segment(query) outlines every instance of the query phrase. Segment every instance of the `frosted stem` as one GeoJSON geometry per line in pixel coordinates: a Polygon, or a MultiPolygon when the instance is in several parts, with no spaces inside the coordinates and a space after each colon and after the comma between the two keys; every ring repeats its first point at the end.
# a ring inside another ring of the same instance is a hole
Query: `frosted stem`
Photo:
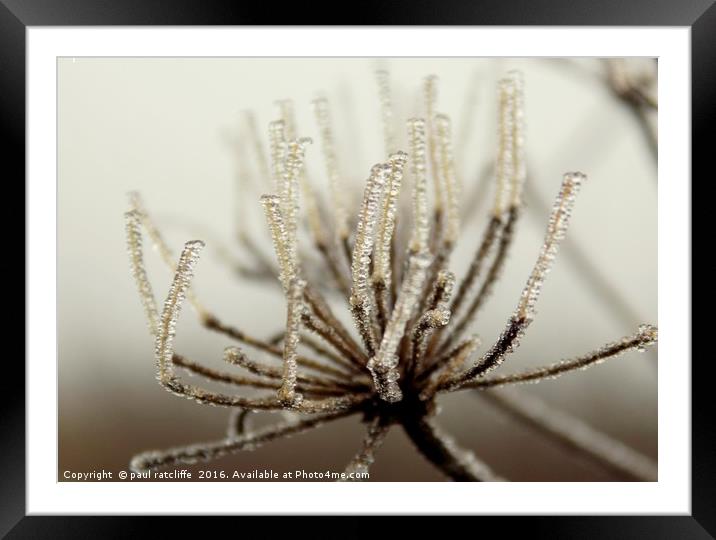
{"type": "Polygon", "coordinates": [[[383,423],[380,417],[376,417],[371,423],[362,444],[362,449],[351,461],[343,472],[347,477],[344,481],[364,481],[374,460],[374,453],[382,444],[390,428],[390,426],[383,423]]]}
{"type": "Polygon", "coordinates": [[[296,138],[296,126],[293,101],[290,99],[281,99],[275,101],[275,105],[278,107],[280,119],[283,120],[285,137],[288,141],[296,138]]]}
{"type": "Polygon", "coordinates": [[[383,130],[385,149],[386,155],[390,155],[396,151],[395,135],[393,113],[390,84],[390,75],[388,71],[384,69],[378,69],[375,73],[378,86],[378,92],[380,104],[381,118],[383,130]]]}
{"type": "Polygon", "coordinates": [[[298,202],[299,196],[299,181],[302,174],[306,145],[312,142],[309,137],[288,141],[283,173],[282,188],[280,192],[281,204],[281,213],[285,220],[285,227],[287,239],[286,244],[289,248],[289,254],[293,258],[291,262],[294,268],[298,267],[297,233],[299,206],[298,202]]]}
{"type": "Polygon", "coordinates": [[[151,336],[156,337],[159,320],[158,309],[151,285],[148,279],[143,258],[143,253],[141,229],[141,215],[137,210],[133,210],[125,213],[127,246],[131,268],[145,313],[147,320],[151,336]]]}
{"type": "Polygon", "coordinates": [[[269,166],[269,161],[266,155],[256,123],[255,114],[249,110],[244,113],[247,127],[249,139],[253,149],[258,170],[261,178],[267,187],[271,188],[271,174],[269,166]]]}
{"type": "Polygon", "coordinates": [[[387,181],[392,169],[389,165],[374,165],[366,185],[363,201],[360,209],[352,257],[352,283],[350,301],[351,308],[354,319],[369,355],[372,355],[376,347],[376,338],[373,327],[373,294],[369,279],[372,253],[374,248],[377,223],[387,181]]]}
{"type": "Polygon", "coordinates": [[[416,324],[412,334],[409,373],[419,372],[431,337],[434,331],[444,328],[450,321],[452,314],[448,307],[455,283],[455,274],[446,270],[441,270],[437,273],[433,288],[425,303],[426,310],[416,324]]]}
{"type": "MultiPolygon", "coordinates": [[[[519,208],[513,207],[508,211],[508,215],[504,223],[499,218],[493,218],[502,226],[499,230],[499,241],[495,255],[485,277],[484,282],[462,316],[457,321],[451,333],[438,349],[438,354],[442,353],[458,340],[470,324],[474,323],[476,315],[491,293],[500,276],[506,260],[508,252],[514,238],[514,228],[519,216],[519,208]]],[[[485,255],[487,257],[494,239],[485,237],[486,243],[480,248],[485,247],[485,255]]],[[[477,257],[484,255],[478,252],[477,257]]]]}
{"type": "Polygon", "coordinates": [[[259,377],[241,376],[223,372],[204,366],[188,359],[182,355],[175,353],[172,360],[175,366],[185,369],[194,374],[202,376],[212,381],[239,386],[249,386],[257,388],[270,389],[277,390],[281,385],[274,380],[263,379],[259,377]]]}
{"type": "Polygon", "coordinates": [[[579,172],[565,173],[560,192],[555,203],[550,217],[544,242],[534,268],[522,293],[516,312],[517,316],[528,320],[533,317],[535,304],[538,298],[543,284],[557,254],[560,242],[566,234],[573,206],[582,184],[586,179],[585,175],[579,172]]]}
{"type": "Polygon", "coordinates": [[[203,403],[220,406],[239,407],[245,407],[257,409],[277,409],[281,406],[275,398],[257,398],[253,399],[231,396],[209,391],[180,381],[174,376],[173,365],[175,358],[173,343],[178,319],[182,303],[185,298],[199,253],[203,246],[203,241],[191,241],[186,243],[177,265],[177,269],[160,317],[156,335],[155,356],[158,369],[157,377],[161,385],[174,394],[203,403]]]}
{"type": "Polygon", "coordinates": [[[300,340],[301,316],[304,309],[303,296],[306,282],[299,279],[293,279],[290,285],[287,300],[287,311],[286,334],[284,340],[283,371],[282,378],[283,382],[278,394],[279,400],[283,403],[290,405],[298,403],[302,400],[302,396],[296,393],[298,344],[300,340]]]}
{"type": "Polygon", "coordinates": [[[425,78],[424,83],[424,95],[425,109],[427,124],[428,146],[431,172],[433,179],[435,194],[435,198],[434,207],[437,214],[442,213],[444,206],[444,191],[442,183],[442,177],[439,172],[439,152],[435,121],[437,96],[437,76],[432,75],[425,78]]]}
{"type": "Polygon", "coordinates": [[[408,157],[405,152],[398,152],[390,155],[389,159],[390,171],[385,188],[385,194],[379,220],[377,236],[375,243],[374,270],[374,278],[380,280],[389,285],[391,277],[391,240],[394,233],[397,208],[397,200],[399,196],[403,177],[403,170],[408,157]]]}
{"type": "Polygon", "coordinates": [[[344,186],[342,184],[337,162],[330,110],[327,99],[321,97],[313,101],[314,112],[319,131],[319,136],[321,143],[329,185],[336,237],[339,243],[346,241],[350,234],[348,226],[348,216],[345,206],[344,186]]]}
{"type": "Polygon", "coordinates": [[[276,120],[269,123],[269,143],[272,179],[275,191],[277,193],[281,193],[284,173],[284,165],[286,150],[285,122],[282,120],[276,120]]]}
{"type": "Polygon", "coordinates": [[[289,235],[288,231],[281,208],[281,198],[276,195],[262,195],[261,200],[271,235],[274,248],[279,266],[279,279],[285,291],[287,291],[291,281],[296,275],[296,267],[295,262],[297,259],[296,251],[295,236],[289,235]]]}
{"type": "Polygon", "coordinates": [[[514,142],[513,138],[514,134],[513,122],[515,117],[514,110],[515,105],[514,94],[514,85],[511,79],[506,78],[499,81],[498,86],[498,148],[495,168],[496,182],[496,188],[493,215],[498,218],[503,214],[509,201],[509,194],[514,173],[514,142]]]}
{"type": "Polygon", "coordinates": [[[524,116],[524,83],[522,74],[518,71],[511,71],[509,75],[512,89],[512,117],[511,121],[512,133],[511,139],[512,145],[512,168],[511,195],[510,206],[519,208],[522,204],[522,192],[526,176],[525,153],[524,147],[525,139],[524,116]]]}
{"type": "Polygon", "coordinates": [[[452,146],[452,131],[450,119],[446,115],[440,114],[435,117],[436,134],[439,162],[439,171],[445,191],[446,206],[445,210],[446,216],[446,226],[443,239],[449,250],[457,240],[460,229],[459,197],[452,146]]]}
{"type": "Polygon", "coordinates": [[[479,337],[474,336],[469,338],[459,345],[445,359],[435,363],[435,368],[432,377],[425,386],[420,395],[421,399],[427,400],[433,397],[439,388],[452,379],[455,375],[464,365],[467,359],[477,350],[481,343],[479,337]]]}
{"type": "MultiPolygon", "coordinates": [[[[282,381],[284,380],[284,371],[281,367],[269,365],[251,359],[242,351],[236,347],[227,347],[224,352],[224,360],[228,363],[238,366],[258,375],[271,379],[282,381]]],[[[295,378],[297,382],[328,388],[341,388],[345,391],[349,392],[362,390],[366,388],[358,384],[344,382],[324,377],[318,377],[307,375],[297,375],[296,373],[295,378]]]]}
{"type": "Polygon", "coordinates": [[[173,345],[179,314],[193,275],[194,268],[199,257],[200,252],[204,246],[203,242],[197,240],[186,243],[180,256],[175,275],[173,280],[158,323],[157,332],[155,340],[155,356],[158,367],[158,379],[164,384],[173,377],[172,362],[172,357],[174,353],[173,345]]]}
{"type": "Polygon", "coordinates": [[[553,379],[567,372],[584,369],[602,362],[607,359],[616,357],[631,350],[644,351],[647,347],[656,343],[658,336],[657,328],[650,325],[641,325],[635,334],[627,336],[616,342],[607,344],[596,350],[578,357],[560,361],[550,365],[526,370],[512,374],[497,376],[478,378],[465,384],[464,388],[475,388],[482,389],[501,386],[509,384],[515,384],[537,382],[547,379],[553,379]]]}
{"type": "MultiPolygon", "coordinates": [[[[212,369],[192,361],[181,355],[174,353],[173,360],[174,365],[187,370],[191,373],[216,382],[238,386],[248,386],[256,388],[278,390],[282,384],[275,378],[271,378],[239,376],[212,369]]],[[[296,388],[308,394],[320,397],[345,394],[346,390],[337,387],[312,385],[307,383],[299,383],[296,388]]]]}
{"type": "Polygon", "coordinates": [[[411,251],[415,253],[428,251],[429,234],[430,230],[427,193],[426,154],[426,131],[425,120],[414,118],[408,121],[408,133],[410,148],[411,169],[413,180],[413,227],[410,245],[411,251]]]}
{"type": "Polygon", "coordinates": [[[470,451],[460,448],[453,438],[439,430],[431,418],[425,417],[413,420],[406,420],[403,424],[404,429],[419,451],[433,464],[454,481],[504,481],[504,479],[494,473],[487,465],[482,462],[470,451]]]}
{"type": "MultiPolygon", "coordinates": [[[[544,242],[536,263],[524,289],[514,315],[509,319],[506,327],[496,342],[485,355],[476,362],[474,366],[452,382],[451,387],[471,379],[479,374],[486,373],[501,364],[507,354],[511,353],[517,347],[524,332],[534,316],[534,307],[547,274],[550,269],[557,252],[560,241],[564,238],[567,229],[572,208],[579,188],[586,177],[580,173],[566,173],[564,177],[561,189],[550,217],[544,242]]],[[[517,208],[512,208],[513,213],[517,208]]]]}
{"type": "Polygon", "coordinates": [[[366,356],[349,332],[333,313],[330,307],[322,296],[313,289],[309,283],[305,290],[305,299],[307,304],[316,316],[327,325],[331,327],[334,332],[340,336],[342,340],[353,352],[358,357],[367,360],[366,356]]]}
{"type": "Polygon", "coordinates": [[[492,216],[489,221],[481,242],[459,287],[451,306],[451,311],[457,315],[467,295],[480,275],[483,267],[493,245],[498,235],[499,230],[502,224],[500,218],[492,216]]]}
{"type": "Polygon", "coordinates": [[[306,328],[322,338],[339,352],[348,358],[358,366],[364,366],[365,360],[355,353],[351,347],[345,343],[341,335],[336,332],[334,328],[309,312],[304,312],[302,318],[303,324],[306,328]]]}
{"type": "MultiPolygon", "coordinates": [[[[279,347],[258,339],[247,334],[239,329],[225,324],[213,316],[205,320],[205,326],[211,330],[221,333],[257,349],[268,353],[277,357],[283,357],[283,349],[279,347]]],[[[333,367],[303,356],[299,356],[297,361],[300,366],[340,378],[351,377],[350,373],[333,367]]]]}
{"type": "Polygon", "coordinates": [[[392,283],[392,267],[391,256],[392,242],[395,231],[395,227],[397,208],[397,202],[401,188],[404,166],[407,160],[407,155],[403,152],[398,152],[389,156],[391,171],[388,177],[379,220],[373,259],[373,273],[372,277],[378,311],[378,324],[381,331],[383,330],[387,316],[389,303],[389,293],[392,283]]]}
{"type": "Polygon", "coordinates": [[[135,472],[143,472],[177,464],[190,464],[208,461],[232,454],[244,450],[252,450],[264,444],[274,440],[305,432],[309,430],[320,426],[329,421],[353,414],[354,410],[346,410],[313,417],[296,423],[292,422],[271,426],[255,432],[236,437],[172,448],[166,450],[145,452],[137,455],[131,460],[130,469],[135,472]]]}
{"type": "MultiPolygon", "coordinates": [[[[139,193],[130,191],[129,196],[130,206],[137,214],[141,219],[144,228],[165,265],[170,268],[172,272],[176,272],[177,268],[174,257],[170,248],[169,248],[145,207],[139,193]]],[[[196,312],[200,319],[205,319],[208,315],[207,311],[199,301],[193,291],[190,288],[186,293],[186,297],[196,312]]]]}

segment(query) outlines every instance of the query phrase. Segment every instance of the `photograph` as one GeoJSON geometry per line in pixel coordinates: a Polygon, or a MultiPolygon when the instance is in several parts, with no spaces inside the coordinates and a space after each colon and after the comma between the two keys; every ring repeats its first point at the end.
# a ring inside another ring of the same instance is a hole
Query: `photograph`
{"type": "Polygon", "coordinates": [[[659,482],[657,139],[659,59],[650,57],[270,57],[57,56],[57,482],[225,482],[659,482]]]}

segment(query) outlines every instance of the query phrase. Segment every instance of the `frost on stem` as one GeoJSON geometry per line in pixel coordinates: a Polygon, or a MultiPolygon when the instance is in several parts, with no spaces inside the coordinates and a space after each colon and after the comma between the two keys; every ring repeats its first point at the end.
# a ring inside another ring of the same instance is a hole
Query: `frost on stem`
{"type": "Polygon", "coordinates": [[[616,342],[607,344],[594,351],[578,357],[561,361],[547,366],[530,369],[512,374],[479,378],[464,385],[465,388],[472,388],[483,389],[511,384],[537,382],[547,379],[552,379],[571,371],[584,369],[602,362],[607,359],[616,357],[630,350],[645,351],[647,347],[653,345],[657,342],[658,334],[657,327],[650,325],[640,325],[636,333],[625,337],[616,342]]]}
{"type": "Polygon", "coordinates": [[[385,148],[386,156],[396,152],[396,146],[394,129],[393,112],[391,96],[390,79],[390,75],[388,71],[384,69],[378,69],[375,73],[378,88],[378,92],[385,148]]]}
{"type": "Polygon", "coordinates": [[[248,138],[253,150],[259,175],[267,187],[271,189],[271,174],[269,166],[269,161],[264,150],[256,123],[256,119],[254,113],[250,111],[245,111],[245,121],[248,133],[248,138]]]}
{"type": "Polygon", "coordinates": [[[414,327],[411,339],[411,357],[409,368],[411,372],[419,372],[424,358],[429,340],[435,330],[446,327],[451,320],[452,314],[448,307],[455,284],[455,273],[445,270],[440,270],[437,274],[433,287],[425,304],[427,308],[414,327]]]}
{"type": "Polygon", "coordinates": [[[266,443],[293,435],[299,434],[322,425],[329,421],[353,414],[352,410],[317,415],[299,422],[290,422],[271,426],[254,432],[210,442],[201,443],[161,450],[150,451],[139,454],[133,458],[130,464],[130,469],[135,472],[144,472],[178,464],[190,464],[212,460],[246,450],[253,450],[266,443]]]}
{"type": "Polygon", "coordinates": [[[279,266],[279,279],[285,291],[287,291],[291,281],[296,275],[297,247],[295,243],[295,237],[289,236],[281,209],[281,198],[276,195],[262,195],[261,200],[271,235],[274,249],[279,266]]]}
{"type": "Polygon", "coordinates": [[[446,224],[444,236],[445,243],[451,248],[456,241],[459,233],[459,221],[460,217],[459,208],[459,197],[452,146],[452,129],[449,117],[443,114],[438,114],[435,118],[436,137],[438,149],[439,167],[439,174],[442,178],[441,182],[445,189],[446,209],[446,224]]]}
{"type": "MultiPolygon", "coordinates": [[[[145,207],[140,194],[135,191],[131,191],[128,195],[130,205],[132,209],[140,219],[142,224],[154,247],[158,252],[163,262],[172,272],[176,272],[177,268],[171,249],[169,248],[145,207]]],[[[206,319],[208,315],[207,311],[197,298],[193,291],[189,289],[186,294],[187,298],[194,309],[202,320],[206,319]]]]}
{"type": "Polygon", "coordinates": [[[490,467],[476,457],[474,453],[459,446],[454,438],[445,433],[436,426],[432,418],[424,417],[414,421],[408,421],[403,424],[404,429],[417,448],[425,457],[454,481],[504,481],[505,479],[493,472],[490,467]]]}
{"type": "Polygon", "coordinates": [[[202,241],[197,240],[186,243],[178,262],[177,269],[160,317],[155,340],[155,353],[156,363],[159,367],[158,378],[163,384],[173,378],[172,359],[174,352],[173,343],[176,331],[176,326],[181,309],[181,306],[191,282],[195,265],[204,246],[202,241]]]}
{"type": "Polygon", "coordinates": [[[467,360],[479,348],[481,341],[478,336],[472,336],[457,346],[454,350],[447,354],[445,359],[435,363],[436,367],[435,372],[424,389],[421,393],[421,399],[426,400],[431,398],[440,387],[451,379],[463,366],[467,360]]]}
{"type": "Polygon", "coordinates": [[[511,79],[502,79],[498,84],[498,152],[495,165],[496,187],[493,215],[497,217],[502,216],[506,208],[508,196],[514,173],[515,160],[514,155],[514,139],[515,131],[513,127],[515,117],[514,113],[515,101],[514,97],[515,89],[511,79]]]}
{"type": "Polygon", "coordinates": [[[284,124],[285,139],[289,140],[296,139],[296,126],[293,101],[289,99],[281,99],[274,102],[279,111],[280,119],[284,124]]]}
{"type": "Polygon", "coordinates": [[[403,337],[408,322],[417,308],[432,259],[429,255],[423,254],[412,255],[409,261],[407,274],[402,284],[397,300],[376,355],[372,358],[367,365],[372,374],[376,390],[383,400],[391,402],[400,401],[402,397],[402,393],[397,381],[399,377],[397,349],[403,337]]]}
{"type": "Polygon", "coordinates": [[[276,120],[269,123],[269,145],[270,153],[271,171],[274,188],[277,193],[281,193],[283,180],[285,154],[286,152],[286,145],[285,122],[282,120],[276,120]]]}
{"type": "Polygon", "coordinates": [[[397,209],[397,200],[399,196],[403,177],[403,171],[407,158],[407,154],[403,152],[398,152],[390,155],[389,159],[390,173],[387,178],[387,182],[381,210],[375,247],[374,266],[374,278],[389,284],[391,273],[391,240],[394,234],[397,209]]]}
{"type": "Polygon", "coordinates": [[[443,210],[444,206],[444,188],[442,184],[442,177],[439,173],[439,156],[438,141],[435,122],[437,95],[437,76],[432,75],[425,78],[423,87],[424,95],[425,111],[427,123],[427,129],[428,147],[431,173],[433,178],[435,197],[434,208],[436,213],[440,214],[443,210]]]}
{"type": "Polygon", "coordinates": [[[505,356],[513,351],[518,346],[525,329],[530,323],[534,315],[534,308],[543,284],[556,256],[559,244],[566,234],[572,209],[578,192],[586,176],[578,172],[565,174],[560,191],[549,219],[546,235],[539,256],[520,298],[517,308],[509,320],[505,329],[490,350],[469,369],[453,381],[454,387],[478,375],[483,374],[495,368],[503,361],[505,356]]]}
{"type": "Polygon", "coordinates": [[[522,205],[522,192],[526,177],[525,151],[524,148],[525,137],[524,116],[524,83],[522,73],[518,71],[511,71],[509,75],[509,79],[512,91],[511,121],[512,133],[511,139],[512,147],[512,165],[511,198],[510,203],[512,207],[518,207],[522,205]]]}
{"type": "Polygon", "coordinates": [[[141,216],[137,210],[133,210],[125,213],[127,245],[133,277],[134,277],[147,320],[150,332],[154,338],[157,334],[157,330],[159,318],[155,297],[144,266],[141,227],[141,216]]]}
{"type": "Polygon", "coordinates": [[[369,354],[373,354],[376,339],[372,321],[373,311],[373,295],[369,277],[371,262],[375,241],[377,223],[387,181],[392,169],[389,165],[381,164],[373,167],[365,188],[363,201],[359,212],[351,266],[352,281],[350,303],[354,319],[369,354]]]}
{"type": "Polygon", "coordinates": [[[301,162],[298,167],[293,173],[295,177],[294,184],[297,180],[305,198],[307,222],[316,242],[321,245],[325,242],[316,195],[307,177],[303,163],[304,146],[313,142],[308,138],[297,138],[297,133],[293,101],[289,99],[283,99],[275,102],[279,110],[280,119],[283,123],[283,137],[288,141],[287,146],[286,166],[290,165],[289,160],[292,154],[291,145],[298,143],[299,147],[294,150],[300,157],[301,162]]]}
{"type": "Polygon", "coordinates": [[[287,311],[286,334],[284,341],[283,383],[278,392],[279,401],[290,406],[301,402],[303,397],[296,392],[298,345],[300,340],[301,316],[304,308],[303,301],[304,290],[306,285],[305,280],[295,279],[291,281],[287,297],[287,311]]]}
{"type": "Polygon", "coordinates": [[[281,203],[281,212],[285,219],[285,226],[287,237],[287,245],[294,246],[291,254],[293,258],[293,265],[297,266],[297,236],[299,203],[299,185],[304,163],[305,147],[312,142],[310,138],[302,138],[289,141],[286,145],[286,155],[283,168],[283,176],[280,193],[281,203]]]}
{"type": "Polygon", "coordinates": [[[543,284],[556,256],[561,241],[565,237],[574,203],[582,184],[586,179],[585,175],[579,172],[564,174],[561,189],[554,206],[549,221],[544,241],[538,259],[523,291],[516,312],[516,317],[528,321],[534,316],[534,307],[541,291],[543,284]]]}
{"type": "Polygon", "coordinates": [[[378,225],[375,243],[373,261],[373,273],[372,280],[375,291],[378,323],[379,328],[382,332],[387,317],[389,300],[388,299],[392,276],[391,268],[391,249],[394,232],[397,209],[397,202],[401,187],[404,167],[408,156],[403,152],[398,152],[389,156],[390,173],[387,178],[378,225]]]}
{"type": "Polygon", "coordinates": [[[425,120],[415,118],[408,120],[408,135],[410,148],[411,170],[413,181],[413,229],[410,244],[410,248],[413,253],[425,252],[428,250],[429,230],[428,200],[427,195],[426,129],[425,120]]]}
{"type": "Polygon", "coordinates": [[[345,205],[344,187],[341,181],[337,160],[329,105],[326,98],[321,97],[313,101],[314,112],[319,131],[319,135],[329,184],[336,236],[339,242],[343,242],[349,237],[348,214],[345,205]]]}

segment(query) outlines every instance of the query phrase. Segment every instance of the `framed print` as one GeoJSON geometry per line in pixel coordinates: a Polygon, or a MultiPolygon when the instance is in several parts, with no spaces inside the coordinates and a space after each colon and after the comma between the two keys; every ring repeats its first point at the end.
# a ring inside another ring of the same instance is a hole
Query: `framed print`
{"type": "Polygon", "coordinates": [[[705,119],[711,107],[714,9],[708,1],[675,8],[666,2],[627,10],[607,1],[600,9],[546,3],[530,11],[487,4],[480,12],[456,2],[433,13],[420,3],[399,14],[386,8],[364,25],[296,25],[293,21],[241,14],[218,3],[213,11],[183,2],[170,12],[121,5],[105,11],[79,1],[54,4],[4,2],[3,13],[4,116],[9,149],[26,179],[27,220],[26,343],[25,390],[6,411],[7,537],[50,536],[82,528],[123,530],[138,515],[403,515],[534,516],[503,525],[541,536],[706,538],[713,532],[713,442],[704,412],[706,368],[691,359],[691,167],[703,163],[705,119]]]}

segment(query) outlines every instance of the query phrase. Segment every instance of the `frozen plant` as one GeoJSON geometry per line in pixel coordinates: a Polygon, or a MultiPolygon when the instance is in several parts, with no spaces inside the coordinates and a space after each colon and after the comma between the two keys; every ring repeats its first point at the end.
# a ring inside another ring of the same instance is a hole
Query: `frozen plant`
{"type": "Polygon", "coordinates": [[[587,178],[580,172],[566,172],[547,223],[543,246],[501,334],[479,354],[481,340],[468,332],[502,272],[521,212],[525,178],[523,82],[520,73],[512,72],[498,83],[498,150],[495,163],[494,204],[468,270],[459,280],[449,269],[451,255],[460,235],[460,188],[453,157],[451,120],[437,108],[437,79],[429,76],[424,82],[423,117],[407,120],[407,149],[397,149],[388,72],[377,72],[386,159],[370,169],[358,211],[350,213],[338,167],[329,104],[324,97],[312,102],[329,185],[328,200],[320,199],[303,166],[310,139],[297,136],[291,101],[279,102],[280,118],[270,123],[268,153],[260,143],[252,116],[247,123],[254,158],[270,192],[260,197],[276,257],[275,263],[261,256],[261,246],[242,229],[241,244],[256,257],[256,269],[243,269],[247,275],[271,274],[281,285],[286,298],[285,329],[272,339],[258,339],[220,320],[200,303],[190,285],[204,242],[187,241],[178,259],[173,257],[137,194],[130,196],[131,208],[125,217],[131,266],[155,344],[156,373],[160,385],[174,394],[200,403],[233,409],[226,435],[214,441],[141,453],[130,461],[134,472],[210,460],[315,428],[348,415],[361,415],[367,431],[361,449],[347,465],[345,473],[366,472],[389,429],[399,425],[423,455],[453,481],[493,481],[505,479],[436,426],[437,400],[446,393],[468,390],[485,392],[500,407],[627,479],[654,480],[657,468],[652,461],[561,411],[555,410],[533,397],[492,391],[496,387],[541,381],[586,368],[630,350],[643,350],[657,341],[657,328],[642,324],[633,333],[583,355],[534,369],[501,374],[496,372],[518,346],[535,315],[535,306],[568,226],[575,201],[587,178]],[[253,358],[236,345],[225,349],[224,360],[238,371],[218,371],[195,362],[174,350],[175,329],[185,299],[193,306],[203,326],[280,362],[253,358]],[[143,263],[143,230],[175,274],[167,298],[161,306],[156,301],[143,263]],[[247,429],[246,418],[250,411],[291,411],[304,417],[258,430],[247,429]],[[214,392],[180,379],[182,370],[225,384],[257,390],[247,394],[214,392]],[[309,259],[299,248],[299,232],[304,225],[321,259],[309,259]],[[335,314],[337,295],[344,298],[355,328],[347,328],[335,314]],[[403,211],[398,196],[406,183],[412,191],[412,211],[403,211]],[[320,272],[332,276],[331,284],[316,286],[309,277],[320,272]],[[299,200],[304,200],[305,221],[301,219],[299,200]]]}

